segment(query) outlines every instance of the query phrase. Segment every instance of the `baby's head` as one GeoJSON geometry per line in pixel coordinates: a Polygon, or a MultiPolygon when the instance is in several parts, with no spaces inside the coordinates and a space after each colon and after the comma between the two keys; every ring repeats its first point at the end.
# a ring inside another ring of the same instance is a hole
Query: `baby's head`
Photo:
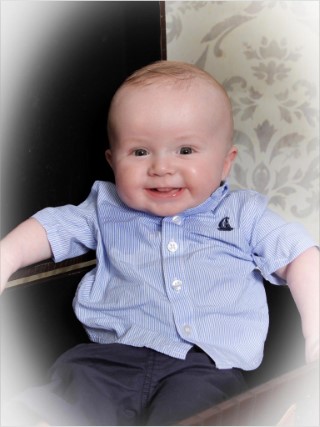
{"type": "Polygon", "coordinates": [[[224,88],[207,73],[190,64],[168,61],[160,61],[139,70],[129,77],[116,92],[110,107],[108,121],[108,131],[110,148],[106,152],[106,158],[114,170],[117,189],[120,197],[129,207],[161,216],[172,216],[203,203],[228,175],[237,151],[232,144],[233,132],[233,125],[231,104],[224,88]]]}

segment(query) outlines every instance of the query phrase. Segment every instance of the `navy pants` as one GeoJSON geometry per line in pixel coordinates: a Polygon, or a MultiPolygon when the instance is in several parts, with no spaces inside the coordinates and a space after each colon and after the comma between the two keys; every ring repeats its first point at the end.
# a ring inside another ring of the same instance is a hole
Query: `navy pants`
{"type": "Polygon", "coordinates": [[[24,407],[29,408],[27,412],[22,412],[25,426],[27,414],[33,414],[36,419],[42,419],[53,425],[169,425],[179,421],[243,391],[246,387],[241,370],[237,369],[220,370],[216,368],[214,363],[203,351],[196,347],[190,350],[185,360],[176,359],[147,348],[138,348],[120,344],[82,344],[68,351],[59,358],[50,371],[50,384],[28,390],[16,399],[16,413],[24,407]]]}

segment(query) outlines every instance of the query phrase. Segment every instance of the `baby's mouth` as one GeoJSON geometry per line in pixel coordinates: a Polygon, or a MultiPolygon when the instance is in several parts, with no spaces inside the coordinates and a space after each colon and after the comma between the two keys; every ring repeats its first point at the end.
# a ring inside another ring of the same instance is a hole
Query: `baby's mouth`
{"type": "Polygon", "coordinates": [[[178,191],[180,189],[178,188],[166,187],[164,188],[152,188],[152,191],[162,192],[165,193],[174,191],[178,191]]]}
{"type": "Polygon", "coordinates": [[[157,188],[150,188],[147,190],[156,196],[163,197],[176,197],[183,189],[179,187],[180,188],[172,187],[161,187],[157,188]]]}

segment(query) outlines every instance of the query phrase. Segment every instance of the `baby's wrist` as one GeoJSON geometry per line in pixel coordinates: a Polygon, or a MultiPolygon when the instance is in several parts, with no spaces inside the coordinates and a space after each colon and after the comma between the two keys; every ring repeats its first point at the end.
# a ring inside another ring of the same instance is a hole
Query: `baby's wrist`
{"type": "Polygon", "coordinates": [[[317,360],[319,360],[319,334],[318,334],[306,337],[306,344],[305,353],[306,361],[307,363],[311,363],[317,360]]]}

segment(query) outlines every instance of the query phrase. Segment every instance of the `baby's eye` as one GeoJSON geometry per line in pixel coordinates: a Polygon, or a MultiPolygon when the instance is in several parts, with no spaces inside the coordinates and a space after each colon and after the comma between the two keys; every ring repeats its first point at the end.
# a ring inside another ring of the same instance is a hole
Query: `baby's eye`
{"type": "Polygon", "coordinates": [[[180,154],[184,155],[188,155],[193,153],[193,149],[190,147],[184,147],[180,148],[180,154]]]}
{"type": "Polygon", "coordinates": [[[138,149],[134,150],[133,154],[136,156],[146,156],[148,154],[147,150],[143,149],[138,149]]]}

